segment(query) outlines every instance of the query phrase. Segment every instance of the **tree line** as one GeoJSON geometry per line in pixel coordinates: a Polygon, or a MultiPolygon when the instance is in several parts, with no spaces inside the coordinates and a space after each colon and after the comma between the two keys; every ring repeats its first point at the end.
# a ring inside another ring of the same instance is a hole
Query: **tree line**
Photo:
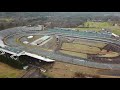
{"type": "Polygon", "coordinates": [[[8,18],[8,19],[11,18],[13,19],[9,21],[10,20],[6,21],[8,20],[2,20],[3,17],[2,16],[0,19],[0,30],[3,30],[9,28],[20,26],[33,25],[33,26],[35,25],[39,25],[41,24],[45,26],[45,27],[52,28],[57,27],[61,27],[65,28],[63,27],[69,28],[76,27],[80,25],[82,25],[88,20],[100,20],[104,22],[111,22],[118,23],[119,25],[120,21],[120,17],[116,16],[93,16],[95,17],[91,16],[86,16],[88,17],[84,16],[78,16],[80,15],[73,17],[68,16],[68,17],[52,16],[47,16],[31,17],[26,17],[20,16],[16,17],[18,16],[14,17],[9,17],[9,18],[8,17],[4,17],[4,18],[8,18]]]}

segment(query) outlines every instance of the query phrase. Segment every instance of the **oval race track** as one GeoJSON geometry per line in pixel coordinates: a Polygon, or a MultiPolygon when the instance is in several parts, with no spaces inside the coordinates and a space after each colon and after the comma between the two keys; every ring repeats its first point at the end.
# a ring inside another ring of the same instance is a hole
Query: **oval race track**
{"type": "MultiPolygon", "coordinates": [[[[37,55],[43,56],[57,61],[67,62],[70,63],[80,65],[92,67],[106,69],[120,69],[120,64],[114,64],[102,63],[94,62],[87,60],[85,60],[81,58],[76,58],[69,56],[60,54],[53,51],[49,51],[49,50],[47,51],[43,49],[41,49],[37,47],[32,47],[24,45],[21,43],[20,42],[21,38],[25,36],[36,35],[56,35],[68,37],[81,38],[103,42],[111,43],[115,45],[120,46],[120,40],[116,41],[116,39],[110,38],[112,37],[108,34],[99,33],[93,32],[85,32],[81,31],[81,32],[69,30],[65,30],[58,28],[45,30],[43,31],[37,30],[36,28],[30,27],[14,27],[16,28],[12,28],[0,31],[0,36],[4,43],[5,44],[13,50],[10,51],[15,52],[16,52],[16,50],[20,51],[24,51],[36,54],[37,55]],[[32,28],[33,30],[30,29],[32,28]]],[[[1,47],[1,48],[5,49],[9,49],[7,48],[5,48],[1,47]]]]}

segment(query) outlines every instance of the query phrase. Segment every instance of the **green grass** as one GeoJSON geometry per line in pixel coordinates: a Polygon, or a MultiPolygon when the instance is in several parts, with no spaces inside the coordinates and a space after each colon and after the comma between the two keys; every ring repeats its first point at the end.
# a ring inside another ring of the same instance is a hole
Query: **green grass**
{"type": "Polygon", "coordinates": [[[120,30],[112,30],[112,32],[118,35],[120,35],[120,30]]]}
{"type": "MultiPolygon", "coordinates": [[[[120,35],[120,27],[118,26],[113,26],[112,23],[106,22],[85,22],[84,25],[84,27],[88,27],[88,28],[88,30],[93,29],[92,31],[100,31],[102,27],[103,28],[110,29],[111,31],[112,32],[118,35],[120,35]]],[[[84,28],[78,28],[78,30],[86,30],[87,28],[83,29],[84,28]]]]}
{"type": "Polygon", "coordinates": [[[111,27],[113,25],[111,23],[107,22],[93,22],[89,21],[84,23],[84,27],[89,27],[102,28],[111,27]]]}
{"type": "Polygon", "coordinates": [[[92,46],[84,45],[72,43],[63,43],[61,49],[62,50],[74,52],[79,53],[92,54],[98,54],[101,50],[99,48],[92,46]]]}

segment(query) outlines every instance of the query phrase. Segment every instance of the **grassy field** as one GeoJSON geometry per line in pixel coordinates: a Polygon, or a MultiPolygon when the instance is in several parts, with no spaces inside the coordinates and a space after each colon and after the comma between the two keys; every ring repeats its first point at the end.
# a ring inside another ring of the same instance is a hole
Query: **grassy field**
{"type": "Polygon", "coordinates": [[[18,78],[22,76],[24,74],[25,74],[26,71],[17,69],[11,67],[6,64],[0,62],[0,78],[18,78]]]}
{"type": "Polygon", "coordinates": [[[72,43],[63,43],[61,49],[62,50],[59,50],[61,53],[73,56],[78,57],[84,58],[87,59],[87,54],[98,54],[100,58],[101,57],[106,57],[110,58],[111,57],[115,57],[119,56],[119,53],[110,51],[110,52],[105,51],[107,50],[100,50],[99,48],[92,46],[88,46],[88,44],[84,44],[78,43],[80,44],[72,43]]]}
{"type": "Polygon", "coordinates": [[[63,43],[61,48],[62,50],[66,50],[67,52],[67,50],[73,52],[81,53],[94,54],[98,54],[101,50],[99,48],[91,46],[78,44],[70,43],[63,43]]]}
{"type": "Polygon", "coordinates": [[[69,55],[78,57],[87,59],[87,54],[80,53],[68,51],[62,50],[60,50],[61,53],[69,55]]]}
{"type": "MultiPolygon", "coordinates": [[[[98,74],[98,71],[102,70],[100,69],[99,69],[87,67],[76,65],[66,63],[60,62],[55,62],[53,66],[51,67],[53,68],[48,69],[48,71],[44,73],[45,75],[55,78],[74,78],[75,77],[75,73],[87,74],[95,76],[93,75],[97,76],[96,75],[100,77],[101,78],[116,78],[116,76],[115,76],[102,75],[98,74]]],[[[120,77],[117,76],[117,78],[120,78],[120,77]]]]}
{"type": "Polygon", "coordinates": [[[107,28],[112,26],[112,23],[106,22],[95,22],[89,21],[84,23],[84,27],[88,27],[101,28],[107,28]]]}
{"type": "Polygon", "coordinates": [[[80,39],[77,39],[72,42],[74,43],[83,44],[91,46],[93,46],[97,47],[102,48],[108,44],[102,42],[92,41],[80,39]]]}
{"type": "Polygon", "coordinates": [[[120,35],[120,28],[119,30],[115,29],[117,30],[112,30],[112,32],[118,35],[120,35]]]}
{"type": "Polygon", "coordinates": [[[111,32],[116,33],[114,34],[120,35],[120,27],[118,26],[113,26],[108,28],[111,29],[111,32]]]}

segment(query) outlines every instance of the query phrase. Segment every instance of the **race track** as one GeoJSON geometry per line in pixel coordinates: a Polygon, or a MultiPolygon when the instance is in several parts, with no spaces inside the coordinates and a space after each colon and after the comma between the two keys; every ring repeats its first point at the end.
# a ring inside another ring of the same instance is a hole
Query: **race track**
{"type": "Polygon", "coordinates": [[[53,59],[57,61],[67,62],[70,63],[80,65],[92,67],[106,69],[120,69],[120,65],[119,63],[117,64],[101,63],[91,61],[80,58],[76,58],[71,56],[63,55],[59,53],[52,51],[42,49],[37,47],[33,47],[25,45],[22,42],[26,39],[23,37],[33,35],[33,36],[36,35],[49,35],[49,36],[53,35],[67,37],[75,38],[79,38],[84,39],[97,41],[109,43],[113,44],[117,46],[120,46],[120,41],[115,39],[116,38],[111,38],[111,35],[107,34],[92,32],[83,32],[83,31],[81,32],[69,30],[64,30],[59,28],[44,30],[45,31],[39,30],[34,29],[36,28],[31,28],[33,29],[32,31],[30,27],[14,27],[16,28],[12,28],[0,31],[0,36],[2,41],[3,39],[4,44],[8,46],[6,47],[11,47],[12,50],[13,48],[12,52],[16,52],[17,51],[13,49],[17,49],[19,51],[24,51],[36,54],[37,55],[43,56],[48,58],[53,59]]]}

